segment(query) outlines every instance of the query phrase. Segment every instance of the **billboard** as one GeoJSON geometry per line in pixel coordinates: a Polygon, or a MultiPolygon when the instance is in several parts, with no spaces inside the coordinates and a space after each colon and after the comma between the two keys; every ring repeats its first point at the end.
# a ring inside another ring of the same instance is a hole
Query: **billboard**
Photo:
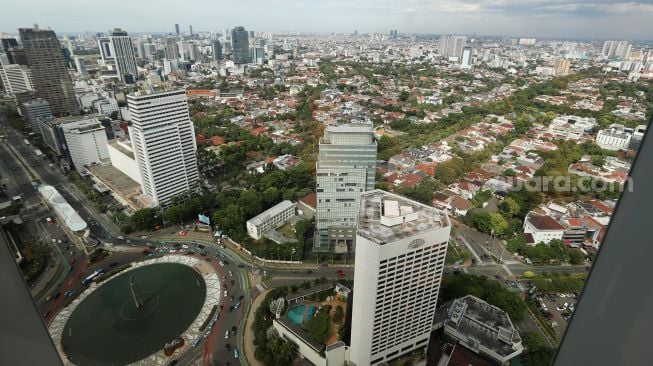
{"type": "Polygon", "coordinates": [[[209,217],[202,214],[198,214],[198,217],[199,221],[205,224],[210,225],[210,221],[209,217]]]}

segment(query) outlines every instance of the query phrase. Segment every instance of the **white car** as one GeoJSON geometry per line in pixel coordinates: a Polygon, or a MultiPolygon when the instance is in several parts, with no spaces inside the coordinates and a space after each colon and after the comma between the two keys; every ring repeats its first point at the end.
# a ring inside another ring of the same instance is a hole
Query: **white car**
{"type": "Polygon", "coordinates": [[[228,276],[233,277],[233,273],[230,269],[229,274],[230,275],[228,276]]]}
{"type": "Polygon", "coordinates": [[[218,262],[220,266],[224,266],[224,262],[222,261],[220,261],[218,262]]]}
{"type": "Polygon", "coordinates": [[[226,331],[225,335],[225,339],[228,339],[229,337],[229,331],[226,331]]]}
{"type": "Polygon", "coordinates": [[[226,289],[224,292],[224,297],[227,298],[228,297],[228,293],[226,289]]]}
{"type": "Polygon", "coordinates": [[[187,249],[189,248],[189,246],[185,244],[184,245],[183,243],[182,248],[187,249]]]}

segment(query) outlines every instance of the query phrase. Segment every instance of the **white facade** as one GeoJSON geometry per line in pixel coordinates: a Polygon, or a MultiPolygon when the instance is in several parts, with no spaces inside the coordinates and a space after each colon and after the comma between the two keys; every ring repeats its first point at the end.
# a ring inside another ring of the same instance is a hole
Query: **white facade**
{"type": "Polygon", "coordinates": [[[447,215],[436,209],[397,195],[378,190],[361,194],[356,243],[356,262],[354,281],[350,359],[352,364],[358,366],[379,364],[426,346],[432,329],[451,226],[447,215]]]}
{"type": "Polygon", "coordinates": [[[353,250],[355,235],[353,229],[356,223],[360,193],[374,189],[377,152],[377,145],[374,135],[374,130],[371,123],[332,125],[326,127],[323,138],[319,141],[319,153],[316,168],[317,215],[316,224],[319,238],[316,242],[316,246],[321,250],[334,250],[340,253],[345,253],[353,250]]]}
{"type": "Polygon", "coordinates": [[[604,149],[616,151],[619,150],[624,150],[628,149],[633,135],[632,133],[632,129],[628,129],[623,126],[624,125],[614,124],[607,129],[601,130],[597,133],[596,140],[596,144],[600,147],[604,149]]]}
{"type": "Polygon", "coordinates": [[[142,178],[142,187],[143,193],[149,196],[157,205],[168,205],[172,197],[193,190],[197,185],[199,177],[196,156],[196,144],[193,124],[190,119],[186,94],[184,90],[175,90],[166,92],[130,95],[127,97],[131,121],[130,134],[133,144],[135,159],[138,163],[142,178]]]}
{"type": "Polygon", "coordinates": [[[107,37],[102,37],[98,38],[98,44],[102,59],[105,65],[110,65],[115,71],[118,78],[124,82],[133,82],[138,78],[138,74],[136,61],[132,39],[126,32],[116,29],[107,37]]]}
{"type": "Polygon", "coordinates": [[[24,117],[27,121],[32,131],[36,133],[40,133],[40,124],[38,119],[44,117],[52,117],[52,111],[49,104],[46,100],[42,99],[36,99],[28,101],[22,104],[21,109],[24,117]]]}
{"type": "Polygon", "coordinates": [[[441,36],[439,42],[439,54],[445,57],[456,57],[460,58],[463,52],[463,49],[466,43],[466,36],[441,36]]]}
{"type": "Polygon", "coordinates": [[[33,84],[31,72],[27,66],[15,64],[11,64],[7,65],[0,65],[0,79],[4,87],[6,93],[13,94],[29,91],[34,91],[35,88],[33,84]]]}
{"type": "Polygon", "coordinates": [[[142,178],[138,164],[134,158],[131,141],[127,140],[123,141],[116,139],[110,141],[107,146],[110,160],[112,165],[134,181],[142,185],[142,178]]]}
{"type": "Polygon", "coordinates": [[[288,200],[285,200],[267,210],[253,218],[247,221],[246,225],[248,234],[251,237],[256,240],[260,239],[264,234],[281,226],[290,218],[295,215],[295,204],[288,200]]]}
{"type": "Polygon", "coordinates": [[[63,132],[66,144],[66,149],[75,168],[79,173],[86,172],[85,165],[97,164],[109,158],[107,143],[107,138],[105,129],[97,119],[92,119],[85,119],[80,121],[61,124],[59,126],[63,132]]]}
{"type": "Polygon", "coordinates": [[[463,49],[461,63],[461,68],[468,69],[466,68],[471,68],[472,62],[472,50],[470,47],[466,47],[463,49]]]}
{"type": "Polygon", "coordinates": [[[564,233],[564,227],[556,222],[553,218],[547,216],[543,216],[532,214],[530,214],[525,217],[523,229],[525,234],[531,234],[533,238],[533,244],[537,244],[541,242],[547,244],[553,240],[562,240],[564,233]]]}

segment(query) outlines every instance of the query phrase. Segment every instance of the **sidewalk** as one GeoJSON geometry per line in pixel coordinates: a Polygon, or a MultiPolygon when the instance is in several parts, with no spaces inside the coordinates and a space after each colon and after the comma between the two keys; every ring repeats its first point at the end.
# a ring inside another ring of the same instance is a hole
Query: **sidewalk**
{"type": "Polygon", "coordinates": [[[255,348],[254,341],[254,337],[253,333],[251,329],[255,316],[254,316],[258,308],[261,304],[270,290],[270,289],[258,294],[253,300],[247,315],[245,328],[243,337],[244,339],[244,349],[245,357],[249,365],[254,366],[264,366],[255,358],[254,353],[255,348]]]}

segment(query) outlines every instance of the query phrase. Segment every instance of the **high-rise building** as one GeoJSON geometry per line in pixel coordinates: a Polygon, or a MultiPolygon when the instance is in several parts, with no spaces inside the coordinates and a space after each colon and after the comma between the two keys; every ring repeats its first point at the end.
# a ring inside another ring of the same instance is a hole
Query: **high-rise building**
{"type": "Polygon", "coordinates": [[[0,80],[2,83],[6,93],[13,94],[35,90],[32,79],[32,75],[31,72],[27,66],[16,64],[11,64],[7,65],[0,65],[0,80]]]}
{"type": "Polygon", "coordinates": [[[132,38],[127,33],[119,28],[115,28],[108,37],[98,37],[98,44],[103,62],[108,66],[112,67],[117,77],[122,81],[129,84],[134,83],[138,77],[138,73],[132,38]]]}
{"type": "Polygon", "coordinates": [[[232,53],[232,59],[235,64],[246,64],[250,62],[249,39],[248,33],[243,26],[238,26],[233,29],[231,33],[232,53]]]}
{"type": "Polygon", "coordinates": [[[46,100],[38,98],[40,99],[29,100],[19,105],[23,116],[26,120],[32,131],[36,133],[40,133],[40,127],[39,123],[38,118],[45,117],[52,117],[52,112],[49,104],[46,100]]]}
{"type": "Polygon", "coordinates": [[[606,58],[621,58],[623,59],[628,58],[632,46],[626,41],[616,41],[605,41],[602,51],[602,55],[606,58]]]}
{"type": "Polygon", "coordinates": [[[355,229],[358,212],[358,205],[360,193],[374,189],[377,152],[377,143],[375,139],[373,127],[371,123],[331,125],[326,127],[323,138],[319,142],[319,151],[316,166],[317,217],[316,221],[317,235],[314,248],[318,251],[332,251],[338,253],[352,253],[355,248],[355,229]]]}
{"type": "Polygon", "coordinates": [[[74,167],[77,172],[84,173],[86,170],[85,166],[93,164],[97,164],[107,160],[109,156],[107,145],[107,134],[105,128],[97,118],[86,118],[79,120],[60,124],[58,127],[63,133],[65,143],[62,146],[63,153],[74,167]]]}
{"type": "Polygon", "coordinates": [[[0,41],[0,53],[5,53],[6,56],[8,61],[8,64],[12,64],[16,63],[13,58],[10,52],[9,51],[13,48],[18,46],[17,40],[14,38],[1,38],[0,41]]]}
{"type": "Polygon", "coordinates": [[[219,40],[216,39],[212,41],[212,49],[213,57],[215,61],[219,61],[222,60],[222,46],[219,40]]]}
{"type": "Polygon", "coordinates": [[[468,69],[466,68],[471,68],[472,62],[472,48],[470,47],[464,47],[462,54],[461,63],[461,68],[468,69]]]}
{"type": "Polygon", "coordinates": [[[142,176],[142,192],[151,198],[154,204],[164,206],[168,205],[173,197],[187,193],[196,188],[199,177],[196,156],[196,146],[194,128],[190,118],[185,90],[170,91],[148,94],[134,94],[127,97],[129,111],[131,119],[130,135],[132,140],[134,154],[142,176]]]}
{"type": "Polygon", "coordinates": [[[193,35],[193,29],[192,25],[189,25],[189,30],[191,38],[193,35]]]}
{"type": "Polygon", "coordinates": [[[179,24],[175,24],[175,33],[178,37],[180,35],[180,31],[179,24]]]}
{"type": "Polygon", "coordinates": [[[431,333],[444,266],[451,225],[447,215],[434,208],[394,194],[379,190],[362,193],[360,198],[356,245],[350,353],[350,361],[355,365],[378,365],[426,346],[431,333]]]}
{"type": "Polygon", "coordinates": [[[54,31],[48,30],[41,30],[36,26],[32,28],[23,28],[19,29],[21,41],[25,51],[29,67],[32,73],[32,77],[38,96],[48,101],[55,115],[79,114],[79,109],[71,78],[66,67],[63,51],[54,31]]]}
{"type": "Polygon", "coordinates": [[[568,75],[570,70],[571,60],[567,59],[560,58],[555,60],[554,67],[556,76],[561,76],[568,75]]]}
{"type": "Polygon", "coordinates": [[[174,60],[178,59],[179,51],[177,44],[177,38],[175,37],[166,37],[165,42],[165,58],[170,60],[174,60]]]}
{"type": "Polygon", "coordinates": [[[466,43],[466,36],[441,36],[439,42],[439,54],[445,57],[456,57],[460,58],[462,54],[464,47],[466,43]]]}

